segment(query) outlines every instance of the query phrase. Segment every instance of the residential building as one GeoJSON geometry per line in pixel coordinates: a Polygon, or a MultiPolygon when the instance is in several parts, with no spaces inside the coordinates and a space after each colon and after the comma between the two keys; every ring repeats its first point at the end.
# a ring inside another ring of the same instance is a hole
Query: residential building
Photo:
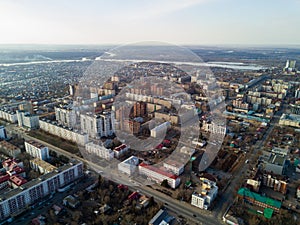
{"type": "Polygon", "coordinates": [[[293,127],[300,128],[300,115],[292,114],[282,114],[282,115],[279,121],[279,125],[289,126],[293,127]]]}
{"type": "Polygon", "coordinates": [[[113,134],[114,132],[114,114],[109,112],[102,112],[104,113],[94,115],[90,114],[81,114],[80,117],[81,131],[85,133],[89,134],[90,137],[95,138],[99,138],[105,136],[109,136],[113,134]]]}
{"type": "Polygon", "coordinates": [[[60,137],[64,139],[75,143],[84,146],[89,141],[88,136],[88,134],[81,132],[83,133],[81,133],[76,130],[71,129],[73,128],[68,128],[61,125],[59,125],[55,122],[48,120],[42,119],[39,121],[40,125],[40,129],[53,135],[60,137]]]}
{"type": "Polygon", "coordinates": [[[139,166],[139,172],[142,176],[143,175],[147,176],[147,178],[152,180],[158,183],[160,183],[165,180],[167,180],[170,187],[172,188],[176,188],[180,183],[180,178],[176,175],[170,172],[169,172],[163,168],[158,168],[152,165],[149,165],[145,163],[141,163],[139,166]]]}
{"type": "Polygon", "coordinates": [[[130,157],[122,162],[118,164],[118,170],[123,173],[128,174],[130,176],[134,174],[137,170],[139,163],[139,159],[137,157],[133,156],[130,157]]]}
{"type": "Polygon", "coordinates": [[[207,210],[213,201],[216,197],[218,192],[218,187],[214,181],[211,181],[205,178],[200,178],[201,182],[200,190],[199,192],[195,192],[192,194],[191,205],[195,206],[202,209],[206,209],[207,210]]]}
{"type": "Polygon", "coordinates": [[[18,126],[21,127],[32,129],[38,129],[39,127],[39,116],[37,115],[33,115],[28,112],[26,112],[18,110],[17,113],[18,122],[18,126]]]}
{"type": "Polygon", "coordinates": [[[25,141],[25,149],[27,153],[34,157],[35,157],[39,158],[43,160],[47,160],[49,157],[49,152],[48,147],[45,146],[38,142],[31,140],[27,141],[25,141]]]}
{"type": "Polygon", "coordinates": [[[6,173],[1,173],[0,178],[0,190],[2,191],[3,189],[7,189],[9,187],[10,183],[9,184],[10,175],[6,173]]]}
{"type": "Polygon", "coordinates": [[[296,70],[296,60],[287,60],[286,65],[283,69],[283,71],[288,72],[288,73],[291,72],[295,72],[296,70]]]}
{"type": "Polygon", "coordinates": [[[147,104],[146,102],[138,101],[139,102],[135,102],[133,106],[133,116],[136,117],[142,117],[146,115],[147,111],[147,104]]]}
{"type": "Polygon", "coordinates": [[[112,160],[114,157],[114,151],[113,151],[110,149],[108,149],[101,145],[96,144],[92,142],[90,142],[85,145],[85,149],[87,153],[98,156],[107,160],[112,160]]]}
{"type": "Polygon", "coordinates": [[[246,181],[247,187],[250,186],[251,188],[252,189],[257,192],[258,192],[260,187],[261,183],[260,181],[251,179],[247,179],[247,183],[246,181]]]}
{"type": "Polygon", "coordinates": [[[176,114],[170,114],[162,112],[155,112],[154,115],[155,115],[154,117],[158,119],[164,120],[165,121],[169,121],[174,125],[175,125],[179,124],[180,120],[179,122],[180,119],[178,115],[176,114]]]}
{"type": "Polygon", "coordinates": [[[14,145],[4,140],[0,142],[0,151],[9,156],[15,158],[21,153],[21,149],[14,145]]]}
{"type": "Polygon", "coordinates": [[[113,149],[115,157],[118,158],[128,151],[129,150],[129,146],[126,145],[126,144],[122,144],[119,146],[114,148],[114,151],[113,149]]]}
{"type": "Polygon", "coordinates": [[[30,159],[30,164],[31,168],[40,173],[43,174],[49,173],[55,170],[56,169],[58,168],[45,161],[39,158],[35,158],[31,160],[30,159]]]}
{"type": "Polygon", "coordinates": [[[296,99],[300,99],[300,88],[298,88],[295,92],[295,97],[296,99]]]}
{"type": "MultiPolygon", "coordinates": [[[[300,105],[296,104],[291,104],[289,105],[291,110],[292,114],[300,115],[300,105]]],[[[299,90],[299,94],[300,95],[300,92],[299,90]]],[[[299,95],[299,98],[300,98],[300,96],[299,95]]]]}
{"type": "Polygon", "coordinates": [[[75,209],[76,208],[80,205],[80,201],[78,199],[71,195],[69,195],[63,199],[63,205],[68,206],[75,209]]]}
{"type": "Polygon", "coordinates": [[[4,160],[2,163],[3,168],[7,171],[13,171],[14,168],[19,167],[23,168],[23,162],[19,160],[13,158],[9,158],[9,159],[4,160]]]}
{"type": "Polygon", "coordinates": [[[8,138],[5,127],[4,126],[0,126],[0,141],[1,139],[6,140],[8,138]]]}
{"type": "Polygon", "coordinates": [[[203,124],[202,129],[207,132],[209,132],[213,134],[220,134],[225,135],[226,133],[226,125],[217,124],[213,122],[207,123],[209,122],[204,121],[203,124]]]}
{"type": "Polygon", "coordinates": [[[141,127],[141,123],[135,120],[124,120],[120,122],[121,124],[121,129],[125,131],[130,133],[131,134],[138,134],[140,131],[141,127]]]}
{"type": "Polygon", "coordinates": [[[6,109],[0,109],[0,119],[2,119],[7,121],[11,123],[17,123],[18,121],[17,115],[16,112],[11,111],[6,109]]]}
{"type": "Polygon", "coordinates": [[[150,200],[147,196],[143,195],[138,199],[138,200],[136,208],[139,209],[145,208],[149,205],[150,201],[150,200]]]}
{"type": "Polygon", "coordinates": [[[171,125],[170,122],[165,122],[161,124],[150,130],[151,136],[152,137],[156,138],[157,137],[164,137],[166,134],[168,127],[169,129],[171,125]]]}
{"type": "Polygon", "coordinates": [[[9,180],[11,184],[12,188],[16,188],[21,186],[25,184],[26,182],[27,184],[27,180],[21,176],[17,175],[14,175],[10,177],[9,180]]]}
{"type": "Polygon", "coordinates": [[[263,174],[262,184],[265,186],[272,188],[273,188],[274,191],[281,192],[282,194],[286,194],[287,190],[287,181],[278,178],[276,178],[281,176],[276,176],[273,174],[263,174]]]}
{"type": "Polygon", "coordinates": [[[9,217],[13,217],[21,213],[28,208],[28,206],[40,201],[40,200],[48,195],[52,194],[60,188],[74,181],[83,175],[83,166],[82,162],[73,161],[72,163],[66,164],[58,169],[51,172],[43,175],[36,179],[30,181],[24,184],[20,187],[16,187],[16,188],[0,194],[0,221],[9,217]]]}
{"type": "Polygon", "coordinates": [[[55,112],[56,120],[57,120],[59,124],[72,128],[74,128],[77,122],[76,119],[76,114],[75,109],[74,111],[71,107],[65,106],[63,107],[55,107],[55,112]]]}

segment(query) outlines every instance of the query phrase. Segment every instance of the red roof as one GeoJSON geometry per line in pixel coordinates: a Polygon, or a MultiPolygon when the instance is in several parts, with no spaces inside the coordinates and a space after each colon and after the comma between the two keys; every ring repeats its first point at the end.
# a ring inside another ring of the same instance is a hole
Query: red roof
{"type": "Polygon", "coordinates": [[[126,148],[127,146],[125,144],[121,144],[121,145],[115,148],[114,150],[116,151],[120,151],[126,148]]]}
{"type": "Polygon", "coordinates": [[[2,183],[9,180],[10,176],[11,175],[7,174],[0,177],[0,183],[2,183]]]}
{"type": "Polygon", "coordinates": [[[165,139],[163,142],[165,144],[170,144],[170,140],[165,139]]]}
{"type": "Polygon", "coordinates": [[[146,164],[147,163],[141,163],[139,166],[146,168],[155,172],[159,174],[163,175],[172,179],[177,179],[178,177],[178,176],[174,174],[158,168],[154,166],[146,164]]]}
{"type": "Polygon", "coordinates": [[[13,168],[13,172],[14,171],[18,174],[25,172],[26,171],[22,168],[18,166],[17,166],[13,168]]]}
{"type": "Polygon", "coordinates": [[[10,181],[17,185],[18,186],[20,186],[28,182],[27,181],[27,180],[22,177],[18,175],[15,175],[10,177],[10,181]]]}
{"type": "Polygon", "coordinates": [[[128,196],[128,199],[133,200],[131,199],[136,199],[138,197],[139,193],[138,192],[134,192],[128,196]]]}
{"type": "Polygon", "coordinates": [[[163,145],[164,144],[158,144],[160,145],[156,146],[156,149],[162,149],[163,145]]]}
{"type": "Polygon", "coordinates": [[[119,189],[126,189],[127,191],[128,187],[126,185],[120,184],[118,186],[119,189]]]}

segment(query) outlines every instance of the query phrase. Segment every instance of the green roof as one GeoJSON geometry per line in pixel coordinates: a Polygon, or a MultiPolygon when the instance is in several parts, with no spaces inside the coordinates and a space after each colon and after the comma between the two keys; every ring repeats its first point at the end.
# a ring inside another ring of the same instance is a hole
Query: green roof
{"type": "Polygon", "coordinates": [[[272,217],[273,213],[274,210],[269,208],[265,208],[264,211],[264,217],[268,219],[270,219],[272,217]]]}
{"type": "Polygon", "coordinates": [[[250,191],[249,189],[245,188],[240,188],[238,191],[238,195],[248,197],[256,200],[257,201],[264,203],[270,206],[272,206],[279,209],[281,208],[281,202],[267,197],[262,196],[256,193],[250,191]]]}
{"type": "Polygon", "coordinates": [[[294,166],[297,166],[299,163],[299,159],[296,159],[294,162],[294,166]]]}

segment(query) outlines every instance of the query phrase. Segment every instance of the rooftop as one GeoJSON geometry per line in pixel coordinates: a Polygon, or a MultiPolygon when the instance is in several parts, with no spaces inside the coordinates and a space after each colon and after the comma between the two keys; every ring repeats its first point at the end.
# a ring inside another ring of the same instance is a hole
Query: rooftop
{"type": "Polygon", "coordinates": [[[19,148],[12,144],[6,141],[1,141],[0,143],[0,147],[5,148],[11,150],[21,150],[19,148]]]}
{"type": "Polygon", "coordinates": [[[45,146],[38,142],[33,140],[28,140],[30,141],[25,141],[25,143],[29,143],[29,144],[34,146],[40,149],[45,147],[45,146]]]}
{"type": "Polygon", "coordinates": [[[10,181],[14,183],[15,185],[20,186],[28,182],[27,181],[25,178],[24,178],[18,175],[15,175],[10,177],[10,181]]]}
{"type": "Polygon", "coordinates": [[[130,157],[122,162],[123,163],[131,165],[133,165],[137,166],[139,163],[139,159],[137,157],[133,156],[130,157]]]}
{"type": "Polygon", "coordinates": [[[52,171],[58,168],[45,161],[39,158],[33,158],[35,159],[30,160],[31,162],[48,171],[52,171]]]}
{"type": "Polygon", "coordinates": [[[64,165],[49,173],[43,175],[36,179],[34,179],[26,183],[20,187],[10,190],[1,194],[0,195],[0,202],[12,197],[20,193],[24,190],[36,185],[40,183],[41,181],[46,180],[57,175],[61,172],[68,169],[78,163],[78,164],[82,162],[76,161],[72,162],[74,163],[69,163],[64,165]]]}
{"type": "Polygon", "coordinates": [[[178,177],[178,176],[174,174],[164,170],[151,165],[149,165],[143,162],[144,163],[142,163],[138,166],[146,168],[155,172],[159,174],[163,175],[172,179],[177,179],[178,177]]]}
{"type": "Polygon", "coordinates": [[[245,188],[240,188],[238,191],[238,195],[245,197],[248,197],[254,199],[259,202],[264,203],[270,206],[272,206],[279,209],[281,208],[282,203],[276,200],[266,197],[260,195],[256,193],[250,191],[249,189],[245,188]]]}
{"type": "Polygon", "coordinates": [[[269,163],[282,166],[283,165],[284,165],[286,158],[286,157],[281,155],[275,154],[271,154],[269,159],[268,162],[269,163]]]}

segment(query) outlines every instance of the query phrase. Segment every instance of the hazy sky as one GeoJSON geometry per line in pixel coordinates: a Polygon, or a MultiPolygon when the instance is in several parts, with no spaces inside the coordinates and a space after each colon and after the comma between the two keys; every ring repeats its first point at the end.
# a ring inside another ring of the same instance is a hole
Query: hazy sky
{"type": "Polygon", "coordinates": [[[0,0],[0,44],[13,43],[60,44],[118,44],[145,41],[160,41],[178,44],[215,44],[280,45],[300,45],[300,0],[0,0]]]}

